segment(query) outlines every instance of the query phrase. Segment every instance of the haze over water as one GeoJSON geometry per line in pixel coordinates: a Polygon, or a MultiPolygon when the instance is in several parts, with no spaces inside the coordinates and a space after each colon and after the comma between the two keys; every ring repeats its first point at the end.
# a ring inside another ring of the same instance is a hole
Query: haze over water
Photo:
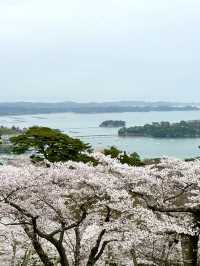
{"type": "Polygon", "coordinates": [[[181,120],[200,120],[200,111],[189,111],[184,112],[168,112],[124,113],[86,114],[62,113],[34,115],[10,116],[0,116],[0,125],[7,126],[19,126],[20,128],[29,127],[35,125],[46,126],[59,129],[72,136],[80,137],[84,141],[90,143],[96,149],[102,149],[109,146],[114,145],[123,150],[130,152],[136,151],[144,158],[149,158],[165,156],[171,156],[181,158],[186,158],[198,156],[200,155],[200,151],[198,147],[200,144],[200,138],[193,139],[189,138],[185,139],[167,139],[155,138],[133,137],[125,137],[127,138],[118,137],[117,133],[118,129],[114,128],[100,128],[99,124],[105,120],[123,120],[127,122],[127,126],[142,125],[146,123],[165,121],[178,122],[181,120]]]}

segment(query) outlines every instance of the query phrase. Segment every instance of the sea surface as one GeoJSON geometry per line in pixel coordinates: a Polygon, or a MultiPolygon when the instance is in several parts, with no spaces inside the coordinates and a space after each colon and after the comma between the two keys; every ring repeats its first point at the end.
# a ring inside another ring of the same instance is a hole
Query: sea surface
{"type": "Polygon", "coordinates": [[[181,158],[188,158],[198,156],[200,156],[200,150],[198,147],[200,144],[200,138],[174,139],[151,138],[137,137],[118,137],[118,129],[114,128],[100,128],[99,124],[105,120],[125,120],[128,126],[143,125],[147,123],[164,121],[177,122],[181,120],[200,120],[200,111],[176,111],[172,112],[150,112],[144,113],[140,112],[130,113],[114,113],[92,114],[59,113],[35,115],[5,116],[0,116],[0,125],[12,127],[14,125],[22,128],[26,128],[35,125],[46,126],[59,129],[68,134],[79,138],[86,142],[91,144],[95,149],[100,150],[104,148],[113,145],[123,150],[127,150],[129,152],[138,152],[142,158],[153,158],[167,156],[181,158]]]}

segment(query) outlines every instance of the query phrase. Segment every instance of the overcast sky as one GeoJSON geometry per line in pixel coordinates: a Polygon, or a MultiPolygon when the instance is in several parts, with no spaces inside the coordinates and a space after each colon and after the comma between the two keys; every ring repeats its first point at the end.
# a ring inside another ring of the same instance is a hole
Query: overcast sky
{"type": "Polygon", "coordinates": [[[82,101],[130,100],[153,100],[200,101],[200,0],[194,0],[61,0],[0,0],[0,101],[63,101],[67,100],[82,101]]]}

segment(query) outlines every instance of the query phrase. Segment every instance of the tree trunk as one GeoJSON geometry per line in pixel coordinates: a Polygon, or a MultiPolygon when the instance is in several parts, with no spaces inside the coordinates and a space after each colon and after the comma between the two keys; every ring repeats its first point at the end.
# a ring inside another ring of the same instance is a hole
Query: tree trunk
{"type": "Polygon", "coordinates": [[[65,250],[62,244],[58,243],[56,242],[58,241],[54,242],[54,244],[60,256],[60,262],[61,266],[69,266],[69,263],[66,255],[65,250]]]}
{"type": "Polygon", "coordinates": [[[184,266],[197,266],[198,250],[198,243],[199,237],[197,236],[186,235],[182,235],[181,238],[182,253],[183,261],[184,266]]]}
{"type": "Polygon", "coordinates": [[[74,266],[79,266],[80,264],[80,253],[81,243],[80,234],[79,227],[76,227],[75,230],[76,241],[75,250],[74,258],[75,260],[74,266]]]}
{"type": "Polygon", "coordinates": [[[50,260],[48,256],[44,251],[41,245],[35,232],[34,233],[30,232],[29,228],[27,227],[29,226],[24,225],[24,230],[30,239],[32,243],[32,247],[33,246],[35,251],[39,257],[42,263],[46,266],[54,266],[52,262],[50,260]]]}
{"type": "Polygon", "coordinates": [[[32,243],[34,248],[40,259],[43,263],[46,266],[53,266],[53,264],[49,259],[48,257],[43,250],[39,242],[34,240],[32,240],[32,243]]]}

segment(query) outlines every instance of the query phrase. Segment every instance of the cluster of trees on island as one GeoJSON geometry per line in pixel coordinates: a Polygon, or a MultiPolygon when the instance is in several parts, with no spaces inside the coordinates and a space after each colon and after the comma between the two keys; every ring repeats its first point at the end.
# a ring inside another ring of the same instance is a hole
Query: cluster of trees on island
{"type": "Polygon", "coordinates": [[[101,266],[105,265],[116,266],[180,266],[198,266],[200,262],[199,255],[200,215],[200,160],[186,161],[165,158],[156,163],[149,165],[141,164],[138,154],[129,155],[113,147],[106,149],[103,153],[91,151],[90,146],[77,139],[73,139],[57,130],[41,127],[32,127],[21,134],[11,138],[14,153],[19,154],[29,152],[30,157],[21,155],[7,165],[0,166],[0,264],[7,266],[19,265],[28,266],[59,266],[101,266]]]}
{"type": "Polygon", "coordinates": [[[155,122],[151,124],[146,124],[143,126],[137,126],[126,128],[127,127],[121,128],[118,132],[119,136],[140,136],[144,137],[163,138],[195,138],[200,137],[200,120],[196,120],[192,121],[180,121],[179,123],[161,122],[155,122]]]}
{"type": "Polygon", "coordinates": [[[100,127],[108,127],[106,128],[113,127],[124,127],[126,126],[126,122],[121,120],[107,120],[103,121],[100,125],[100,127]]]}

